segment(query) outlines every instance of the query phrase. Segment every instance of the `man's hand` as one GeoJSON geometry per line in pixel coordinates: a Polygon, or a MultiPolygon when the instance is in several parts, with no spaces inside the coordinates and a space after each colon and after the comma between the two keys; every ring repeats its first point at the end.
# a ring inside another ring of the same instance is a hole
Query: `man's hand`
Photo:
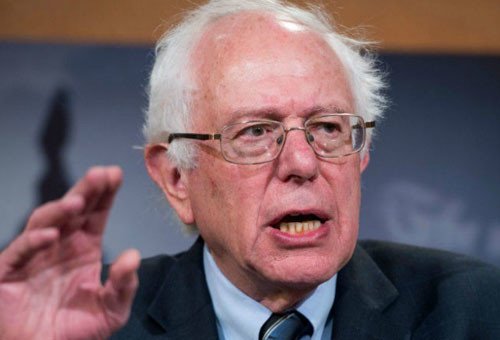
{"type": "Polygon", "coordinates": [[[121,170],[117,167],[94,167],[61,199],[45,204],[35,210],[31,216],[23,233],[8,246],[0,255],[0,340],[21,339],[105,339],[127,322],[138,281],[136,271],[139,265],[139,255],[137,251],[130,250],[122,254],[111,268],[109,278],[103,286],[100,282],[103,231],[113,200],[122,180],[121,170]]]}

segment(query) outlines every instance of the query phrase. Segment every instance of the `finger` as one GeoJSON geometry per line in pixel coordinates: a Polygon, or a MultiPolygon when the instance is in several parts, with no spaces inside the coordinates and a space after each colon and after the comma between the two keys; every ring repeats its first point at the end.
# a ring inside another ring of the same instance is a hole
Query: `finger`
{"type": "Polygon", "coordinates": [[[122,172],[120,168],[116,166],[111,166],[107,167],[94,167],[88,170],[86,174],[64,197],[83,196],[85,200],[85,206],[79,219],[75,219],[67,230],[73,230],[77,228],[82,228],[92,233],[102,233],[105,225],[106,220],[116,193],[120,186],[122,179],[122,172]]]}
{"type": "Polygon", "coordinates": [[[9,245],[0,255],[0,278],[4,278],[14,270],[19,269],[26,265],[32,258],[42,250],[48,247],[56,242],[59,236],[59,231],[55,228],[47,228],[43,229],[38,229],[25,231],[9,245]]]}
{"type": "Polygon", "coordinates": [[[74,195],[80,195],[84,197],[86,201],[85,212],[105,210],[110,209],[113,199],[113,198],[121,183],[122,179],[122,172],[120,168],[116,166],[109,166],[107,167],[93,167],[89,169],[84,177],[70,189],[65,196],[70,197],[74,195]]]}
{"type": "Polygon", "coordinates": [[[132,249],[121,254],[114,264],[111,266],[108,280],[105,284],[103,291],[103,304],[111,326],[117,328],[122,326],[127,320],[129,316],[131,307],[138,285],[137,269],[140,263],[140,255],[137,250],[132,249]]]}
{"type": "Polygon", "coordinates": [[[96,208],[96,206],[100,209],[111,205],[112,199],[121,182],[121,170],[117,167],[95,167],[90,169],[84,177],[61,199],[47,203],[36,209],[31,216],[28,222],[27,228],[48,227],[63,224],[73,217],[80,213],[90,211],[96,208]],[[106,201],[100,204],[102,200],[106,201]]]}
{"type": "Polygon", "coordinates": [[[105,174],[106,176],[106,182],[107,186],[100,198],[96,203],[94,208],[97,210],[110,210],[117,192],[121,185],[123,176],[122,171],[118,166],[111,166],[106,168],[105,174]]]}
{"type": "Polygon", "coordinates": [[[78,195],[74,195],[70,197],[65,197],[61,199],[47,203],[34,210],[28,221],[26,229],[28,230],[32,229],[59,226],[67,222],[72,218],[81,213],[84,208],[85,202],[83,197],[78,195]]]}

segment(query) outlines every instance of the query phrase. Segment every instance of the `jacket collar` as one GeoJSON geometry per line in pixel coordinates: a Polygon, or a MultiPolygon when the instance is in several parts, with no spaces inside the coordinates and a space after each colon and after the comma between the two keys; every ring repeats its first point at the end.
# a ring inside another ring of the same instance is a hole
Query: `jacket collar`
{"type": "Polygon", "coordinates": [[[206,283],[202,262],[203,251],[203,242],[201,236],[190,249],[182,256],[178,257],[178,261],[174,264],[168,273],[166,278],[149,308],[148,313],[156,322],[164,328],[167,338],[178,339],[218,339],[215,315],[206,283]]]}
{"type": "Polygon", "coordinates": [[[398,298],[399,294],[396,288],[383,273],[367,252],[358,245],[351,259],[345,267],[339,272],[338,277],[336,297],[332,310],[333,314],[333,338],[337,340],[358,338],[369,339],[405,338],[407,330],[402,328],[398,329],[393,320],[384,314],[388,307],[398,298]]]}

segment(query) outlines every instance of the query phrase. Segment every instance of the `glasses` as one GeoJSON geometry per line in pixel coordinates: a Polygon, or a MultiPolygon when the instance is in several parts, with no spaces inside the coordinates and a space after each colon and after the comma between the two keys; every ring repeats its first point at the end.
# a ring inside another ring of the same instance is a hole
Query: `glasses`
{"type": "Polygon", "coordinates": [[[223,127],[220,133],[212,134],[180,133],[171,133],[168,137],[169,144],[175,140],[182,138],[200,140],[219,140],[221,153],[226,161],[237,164],[258,164],[272,161],[277,158],[282,150],[289,132],[299,130],[304,132],[308,143],[312,148],[316,155],[322,158],[338,158],[359,152],[363,148],[366,138],[366,128],[375,128],[375,121],[365,122],[361,116],[347,113],[338,113],[313,117],[305,121],[304,127],[296,127],[286,128],[283,123],[271,120],[253,120],[227,125],[223,127]]]}

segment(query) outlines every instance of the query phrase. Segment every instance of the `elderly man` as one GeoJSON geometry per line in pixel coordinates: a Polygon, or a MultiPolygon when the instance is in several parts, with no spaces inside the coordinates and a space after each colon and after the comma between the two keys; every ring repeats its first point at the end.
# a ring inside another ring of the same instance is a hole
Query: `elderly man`
{"type": "Polygon", "coordinates": [[[384,104],[380,92],[383,84],[369,55],[360,53],[361,43],[338,34],[319,15],[271,0],[215,0],[196,10],[159,42],[157,57],[151,78],[150,103],[145,130],[148,143],[145,149],[146,168],[184,224],[199,231],[200,237],[189,251],[175,256],[160,256],[140,261],[135,250],[125,252],[110,268],[101,286],[101,241],[106,218],[121,180],[121,171],[115,167],[92,168],[63,198],[40,207],[32,215],[24,232],[0,256],[0,339],[102,339],[111,336],[121,339],[388,339],[500,339],[500,275],[497,269],[456,255],[378,242],[357,243],[360,196],[360,177],[369,162],[370,131],[384,104]]]}

